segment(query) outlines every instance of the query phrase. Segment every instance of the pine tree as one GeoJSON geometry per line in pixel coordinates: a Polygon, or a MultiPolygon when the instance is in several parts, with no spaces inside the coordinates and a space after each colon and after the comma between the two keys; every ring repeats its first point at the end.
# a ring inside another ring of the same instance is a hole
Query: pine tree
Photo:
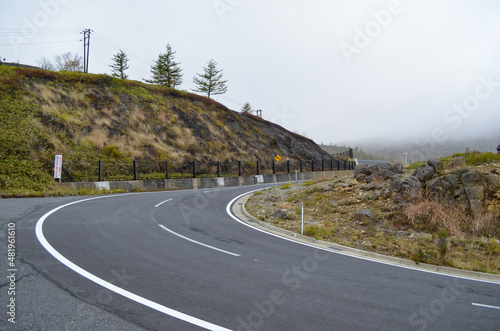
{"type": "Polygon", "coordinates": [[[218,71],[216,67],[217,63],[213,60],[208,61],[208,66],[203,68],[204,72],[203,74],[196,74],[201,78],[195,77],[193,78],[193,82],[197,85],[197,89],[191,89],[196,92],[202,92],[207,93],[208,99],[212,95],[222,94],[227,92],[226,80],[222,80],[222,69],[218,71]]]}
{"type": "Polygon", "coordinates": [[[246,112],[252,114],[253,112],[253,111],[250,104],[248,103],[250,102],[246,102],[243,106],[241,110],[242,113],[246,112]]]}
{"type": "Polygon", "coordinates": [[[182,83],[182,76],[181,72],[182,70],[179,66],[180,63],[174,61],[175,55],[176,52],[172,51],[171,46],[167,44],[166,48],[167,52],[162,54],[161,52],[159,55],[158,60],[155,61],[155,65],[151,67],[152,79],[150,80],[146,80],[146,82],[161,85],[170,88],[175,88],[182,83]]]}
{"type": "Polygon", "coordinates": [[[114,55],[112,59],[113,63],[112,65],[108,65],[113,69],[112,72],[112,76],[122,79],[127,79],[128,75],[125,74],[125,70],[129,69],[128,62],[128,58],[126,54],[121,50],[116,54],[114,55]]]}

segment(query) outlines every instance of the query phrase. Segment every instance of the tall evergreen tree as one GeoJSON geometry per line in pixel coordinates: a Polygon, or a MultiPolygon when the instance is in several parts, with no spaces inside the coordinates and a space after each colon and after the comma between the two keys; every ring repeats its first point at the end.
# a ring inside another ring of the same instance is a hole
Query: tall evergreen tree
{"type": "Polygon", "coordinates": [[[207,67],[203,67],[204,73],[202,74],[196,74],[199,78],[195,76],[192,81],[196,84],[197,88],[192,90],[196,92],[202,92],[207,93],[208,99],[212,95],[222,94],[227,92],[227,88],[226,84],[227,80],[222,80],[222,69],[218,70],[216,67],[217,63],[213,60],[209,60],[207,67]]]}
{"type": "Polygon", "coordinates": [[[170,88],[175,88],[182,83],[182,76],[181,72],[182,70],[179,66],[180,63],[174,61],[175,55],[176,52],[172,51],[171,46],[167,44],[166,49],[166,53],[160,53],[158,59],[155,63],[151,68],[152,78],[151,80],[146,80],[146,82],[161,85],[170,88]]]}
{"type": "Polygon", "coordinates": [[[243,112],[241,113],[247,112],[251,114],[253,113],[253,111],[250,104],[248,103],[250,102],[246,102],[243,106],[241,110],[243,112]]]}
{"type": "Polygon", "coordinates": [[[122,79],[125,79],[129,77],[125,73],[125,69],[126,71],[129,67],[128,62],[129,61],[127,55],[121,50],[116,54],[114,55],[112,59],[113,63],[112,65],[108,65],[112,68],[112,76],[122,79]]]}

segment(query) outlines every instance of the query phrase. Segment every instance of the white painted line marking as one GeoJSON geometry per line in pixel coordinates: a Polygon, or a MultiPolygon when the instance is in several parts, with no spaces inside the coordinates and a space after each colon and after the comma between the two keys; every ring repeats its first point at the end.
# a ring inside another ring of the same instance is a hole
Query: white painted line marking
{"type": "Polygon", "coordinates": [[[156,208],[160,206],[165,203],[170,201],[174,199],[173,198],[169,198],[171,199],[168,199],[159,203],[158,204],[154,206],[156,208]]]}
{"type": "Polygon", "coordinates": [[[500,310],[500,307],[495,306],[487,305],[476,303],[472,303],[473,306],[476,306],[486,308],[495,309],[500,310]]]}
{"type": "MultiPolygon", "coordinates": [[[[143,305],[160,312],[173,317],[209,330],[231,331],[231,330],[211,323],[177,311],[159,304],[118,287],[90,273],[67,259],[51,246],[46,239],[43,233],[43,225],[45,221],[50,215],[59,210],[70,205],[86,201],[103,198],[116,197],[116,195],[114,196],[96,197],[77,201],[66,204],[56,208],[46,213],[37,221],[36,228],[36,236],[43,247],[55,258],[72,270],[95,283],[129,299],[143,305]]],[[[124,194],[118,195],[123,197],[124,194]]]]}
{"type": "Polygon", "coordinates": [[[177,233],[160,224],[159,226],[165,230],[181,238],[199,245],[227,254],[238,257],[241,255],[234,253],[230,252],[211,246],[194,240],[177,233]]]}

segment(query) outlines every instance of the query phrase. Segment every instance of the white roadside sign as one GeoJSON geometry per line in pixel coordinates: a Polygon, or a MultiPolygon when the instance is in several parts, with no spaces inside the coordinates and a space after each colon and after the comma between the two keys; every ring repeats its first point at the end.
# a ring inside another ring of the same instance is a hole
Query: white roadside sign
{"type": "Polygon", "coordinates": [[[54,170],[54,178],[57,179],[61,179],[62,165],[62,155],[55,155],[54,170]]]}

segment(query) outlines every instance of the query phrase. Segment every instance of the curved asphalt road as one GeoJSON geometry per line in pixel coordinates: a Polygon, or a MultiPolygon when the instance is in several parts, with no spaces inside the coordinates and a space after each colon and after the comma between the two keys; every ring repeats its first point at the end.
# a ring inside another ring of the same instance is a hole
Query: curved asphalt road
{"type": "MultiPolygon", "coordinates": [[[[80,300],[110,312],[140,327],[151,330],[198,330],[202,329],[269,330],[498,330],[500,324],[500,285],[449,277],[401,268],[354,258],[306,246],[260,232],[239,223],[227,214],[226,207],[235,197],[252,189],[247,187],[221,189],[127,194],[74,200],[58,210],[43,208],[30,217],[19,221],[17,226],[18,236],[23,238],[23,259],[58,286],[80,300]],[[40,242],[52,251],[52,255],[42,248],[40,242]]],[[[111,324],[107,330],[116,329],[111,324]]],[[[39,328],[44,329],[42,319],[39,328]]]]}

